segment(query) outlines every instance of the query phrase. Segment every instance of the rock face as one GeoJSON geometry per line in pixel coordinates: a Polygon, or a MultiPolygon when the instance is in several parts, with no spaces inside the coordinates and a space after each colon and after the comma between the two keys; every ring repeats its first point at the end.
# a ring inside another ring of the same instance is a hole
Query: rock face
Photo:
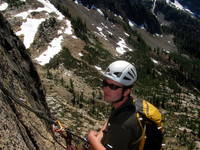
{"type": "Polygon", "coordinates": [[[44,90],[42,86],[41,81],[35,68],[23,44],[19,39],[13,32],[10,27],[9,23],[5,20],[1,13],[0,16],[0,149],[7,150],[15,149],[26,150],[34,150],[39,149],[43,150],[50,149],[59,149],[55,143],[51,132],[49,123],[39,117],[34,113],[30,111],[13,101],[13,97],[35,110],[41,111],[46,115],[44,116],[50,117],[50,113],[45,100],[45,95],[44,90]]]}

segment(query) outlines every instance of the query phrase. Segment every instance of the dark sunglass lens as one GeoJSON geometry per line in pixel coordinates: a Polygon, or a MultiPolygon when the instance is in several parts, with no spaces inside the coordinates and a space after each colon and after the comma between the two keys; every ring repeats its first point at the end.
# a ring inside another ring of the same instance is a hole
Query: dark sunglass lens
{"type": "Polygon", "coordinates": [[[110,89],[115,90],[119,89],[117,88],[122,88],[113,84],[111,84],[109,85],[110,89]]]}
{"type": "Polygon", "coordinates": [[[119,88],[123,88],[121,87],[113,84],[109,84],[106,80],[103,80],[102,85],[102,87],[107,87],[107,86],[112,90],[117,90],[119,88]]]}

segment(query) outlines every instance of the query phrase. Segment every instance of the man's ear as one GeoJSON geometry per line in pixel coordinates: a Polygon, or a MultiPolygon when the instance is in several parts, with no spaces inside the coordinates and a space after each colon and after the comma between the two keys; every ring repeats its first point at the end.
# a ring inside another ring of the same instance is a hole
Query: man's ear
{"type": "Polygon", "coordinates": [[[124,97],[125,97],[129,95],[130,95],[131,91],[131,88],[126,88],[128,89],[124,89],[124,95],[123,93],[124,97]]]}

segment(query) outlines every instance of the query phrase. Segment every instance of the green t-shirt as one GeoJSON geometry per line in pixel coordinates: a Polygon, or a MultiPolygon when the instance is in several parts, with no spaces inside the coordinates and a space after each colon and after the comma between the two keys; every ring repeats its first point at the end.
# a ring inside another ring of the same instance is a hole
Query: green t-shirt
{"type": "Polygon", "coordinates": [[[141,127],[138,122],[135,111],[135,106],[133,103],[132,99],[131,98],[123,104],[118,108],[117,109],[113,109],[109,118],[108,123],[106,129],[102,132],[104,132],[104,137],[103,135],[102,143],[106,148],[108,150],[138,150],[138,147],[139,143],[135,144],[132,144],[142,135],[142,131],[141,127]]]}

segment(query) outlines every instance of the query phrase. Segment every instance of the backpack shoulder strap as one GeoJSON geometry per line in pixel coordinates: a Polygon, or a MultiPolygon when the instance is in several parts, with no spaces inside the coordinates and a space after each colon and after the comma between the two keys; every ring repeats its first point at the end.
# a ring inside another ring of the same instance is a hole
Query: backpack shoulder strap
{"type": "Polygon", "coordinates": [[[132,145],[133,144],[134,145],[138,143],[139,143],[139,146],[138,150],[143,150],[145,142],[145,135],[146,129],[146,125],[143,126],[140,119],[141,119],[140,115],[137,111],[136,113],[136,117],[141,129],[142,129],[142,134],[141,135],[137,140],[133,141],[132,145]]]}

